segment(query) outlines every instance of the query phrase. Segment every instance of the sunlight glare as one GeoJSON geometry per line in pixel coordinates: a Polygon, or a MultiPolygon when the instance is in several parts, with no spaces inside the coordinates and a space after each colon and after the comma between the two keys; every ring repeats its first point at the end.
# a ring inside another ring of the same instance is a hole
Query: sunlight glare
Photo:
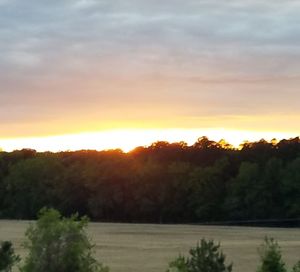
{"type": "Polygon", "coordinates": [[[126,152],[131,150],[138,146],[148,146],[157,141],[162,141],[175,142],[184,141],[189,145],[195,143],[199,137],[206,136],[210,139],[216,141],[224,139],[231,144],[236,147],[245,141],[257,141],[263,138],[269,141],[274,138],[280,139],[296,137],[296,134],[287,133],[265,132],[244,131],[232,130],[226,130],[222,129],[139,129],[113,130],[98,132],[83,133],[66,135],[30,138],[0,139],[0,148],[5,151],[11,151],[26,148],[30,148],[39,151],[51,151],[53,152],[71,150],[100,150],[115,149],[119,148],[126,152]]]}

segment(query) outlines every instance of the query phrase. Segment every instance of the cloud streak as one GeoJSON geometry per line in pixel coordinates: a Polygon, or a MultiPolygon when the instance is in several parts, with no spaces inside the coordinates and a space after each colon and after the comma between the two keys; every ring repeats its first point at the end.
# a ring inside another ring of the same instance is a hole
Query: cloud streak
{"type": "MultiPolygon", "coordinates": [[[[297,103],[300,97],[298,89],[300,79],[300,27],[300,5],[298,1],[216,1],[172,0],[162,1],[130,0],[126,1],[92,0],[39,1],[1,0],[0,5],[0,119],[1,124],[21,124],[52,119],[53,123],[63,116],[72,116],[73,120],[93,117],[101,122],[106,118],[121,121],[124,117],[124,113],[139,122],[143,116],[150,116],[159,109],[163,119],[173,115],[174,119],[184,116],[188,118],[226,116],[277,114],[300,115],[297,103]]],[[[10,130],[3,125],[2,130],[10,130]]]]}

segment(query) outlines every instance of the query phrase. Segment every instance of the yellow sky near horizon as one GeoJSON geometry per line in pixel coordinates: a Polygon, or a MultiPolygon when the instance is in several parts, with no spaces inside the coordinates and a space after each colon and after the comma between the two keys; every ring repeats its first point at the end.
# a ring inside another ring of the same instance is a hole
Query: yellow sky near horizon
{"type": "Polygon", "coordinates": [[[0,148],[7,150],[23,148],[33,148],[39,150],[49,150],[122,148],[126,151],[138,145],[147,145],[157,140],[194,142],[199,136],[207,136],[214,140],[223,138],[236,146],[245,140],[252,140],[294,137],[300,135],[300,70],[298,41],[300,36],[300,4],[296,1],[221,1],[167,0],[163,1],[127,0],[115,2],[107,0],[99,1],[88,0],[60,1],[0,1],[0,22],[3,27],[0,36],[0,148]]]}
{"type": "Polygon", "coordinates": [[[246,140],[255,141],[262,139],[269,141],[275,138],[279,140],[292,138],[298,135],[294,133],[263,132],[231,130],[221,128],[219,129],[124,129],[108,130],[100,132],[95,132],[71,134],[55,136],[41,137],[32,137],[8,139],[0,139],[0,148],[4,151],[11,151],[26,148],[34,149],[41,152],[46,151],[50,151],[54,152],[70,150],[100,150],[115,149],[119,148],[126,152],[131,150],[138,146],[148,146],[154,142],[159,141],[178,142],[183,141],[190,145],[196,142],[199,137],[206,136],[210,139],[216,141],[224,139],[235,147],[237,147],[246,140]]]}
{"type": "Polygon", "coordinates": [[[0,137],[0,148],[5,151],[12,151],[17,149],[28,148],[36,149],[38,151],[55,151],[90,149],[99,150],[120,148],[124,151],[129,151],[138,146],[147,146],[154,142],[159,141],[177,142],[184,141],[191,145],[201,136],[207,136],[212,140],[217,141],[224,139],[231,144],[236,147],[245,141],[257,141],[261,139],[270,140],[274,138],[279,140],[283,139],[287,139],[299,136],[297,122],[300,118],[292,115],[270,115],[260,116],[253,115],[249,116],[233,116],[191,117],[177,117],[173,119],[169,118],[137,120],[128,120],[124,115],[124,121],[109,120],[100,123],[96,120],[86,118],[82,120],[70,120],[62,119],[61,121],[38,123],[33,122],[20,124],[15,128],[12,126],[6,130],[7,134],[3,131],[0,137]]]}
{"type": "Polygon", "coordinates": [[[162,116],[133,118],[126,118],[126,113],[124,114],[123,119],[119,119],[122,114],[121,112],[117,118],[107,118],[106,120],[90,115],[86,115],[80,116],[80,112],[72,118],[62,116],[61,119],[49,119],[38,121],[28,120],[28,122],[8,123],[0,127],[0,139],[37,137],[58,136],[68,134],[74,134],[90,132],[98,132],[114,130],[153,130],[157,129],[162,130],[167,129],[200,130],[204,131],[214,129],[220,129],[232,131],[251,131],[257,133],[292,134],[290,135],[300,134],[300,115],[290,114],[244,115],[190,116],[181,116],[177,114],[173,116],[168,116],[161,112],[154,106],[152,110],[162,114],[162,116]]]}

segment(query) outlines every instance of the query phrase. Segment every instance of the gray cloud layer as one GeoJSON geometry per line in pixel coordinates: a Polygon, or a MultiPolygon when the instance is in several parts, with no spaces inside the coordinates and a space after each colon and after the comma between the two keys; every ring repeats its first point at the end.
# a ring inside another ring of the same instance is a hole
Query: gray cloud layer
{"type": "Polygon", "coordinates": [[[79,109],[83,115],[92,108],[104,112],[115,107],[126,111],[126,107],[136,107],[136,112],[141,116],[145,110],[144,104],[151,104],[177,110],[177,114],[194,116],[209,115],[269,114],[273,112],[281,114],[298,113],[300,73],[300,2],[291,0],[284,1],[254,0],[249,1],[197,0],[168,0],[164,1],[152,0],[54,0],[50,1],[30,0],[0,0],[0,123],[28,121],[67,114],[73,114],[79,109]]]}

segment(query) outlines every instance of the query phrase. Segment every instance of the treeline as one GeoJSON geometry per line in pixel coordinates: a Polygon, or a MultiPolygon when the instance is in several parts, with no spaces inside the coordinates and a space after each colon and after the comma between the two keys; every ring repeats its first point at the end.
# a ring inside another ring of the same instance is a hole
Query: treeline
{"type": "Polygon", "coordinates": [[[175,143],[157,142],[148,147],[139,147],[128,153],[124,153],[120,150],[100,151],[83,151],[52,153],[39,153],[33,150],[25,150],[0,153],[0,218],[33,219],[41,208],[45,206],[57,209],[65,215],[69,215],[75,212],[86,214],[93,220],[101,221],[126,222],[194,223],[215,221],[300,218],[300,138],[269,142],[263,141],[242,144],[241,149],[234,149],[223,141],[215,142],[201,136],[194,145],[190,146],[183,142],[175,143]]]}

